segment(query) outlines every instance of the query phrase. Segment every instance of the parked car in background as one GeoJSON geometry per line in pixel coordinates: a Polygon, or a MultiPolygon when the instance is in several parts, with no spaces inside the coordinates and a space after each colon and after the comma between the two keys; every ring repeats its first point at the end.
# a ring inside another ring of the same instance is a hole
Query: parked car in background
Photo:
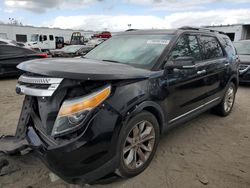
{"type": "Polygon", "coordinates": [[[19,69],[16,68],[16,66],[20,63],[24,61],[41,58],[45,58],[48,57],[47,54],[45,54],[37,53],[37,52],[26,48],[20,47],[14,45],[10,45],[0,44],[0,77],[7,76],[17,75],[21,73],[19,69]]]}
{"type": "Polygon", "coordinates": [[[2,44],[14,46],[25,47],[23,48],[33,49],[27,46],[26,45],[26,44],[22,42],[18,42],[13,40],[5,39],[0,38],[0,46],[2,44]]]}
{"type": "Polygon", "coordinates": [[[92,48],[93,50],[93,46],[79,45],[68,45],[70,46],[66,46],[60,49],[52,50],[49,51],[49,55],[52,55],[52,57],[74,57],[83,55],[90,51],[92,48]]]}
{"type": "Polygon", "coordinates": [[[106,40],[107,39],[99,38],[92,38],[94,39],[90,39],[86,44],[86,45],[96,47],[97,46],[106,40]]]}
{"type": "Polygon", "coordinates": [[[181,124],[203,112],[213,108],[214,112],[222,116],[228,116],[232,110],[238,85],[238,69],[235,50],[228,36],[220,32],[196,28],[185,27],[173,30],[140,30],[121,33],[107,40],[86,54],[84,58],[74,59],[52,58],[45,60],[35,60],[22,63],[17,67],[26,72],[19,79],[16,92],[26,95],[24,104],[29,107],[21,112],[22,121],[18,124],[16,136],[27,140],[30,147],[34,149],[52,171],[65,180],[71,183],[91,183],[114,176],[131,177],[138,175],[148,167],[155,154],[159,141],[160,136],[177,124],[181,124]]]}
{"type": "Polygon", "coordinates": [[[240,59],[239,74],[239,81],[243,83],[243,82],[247,82],[250,83],[250,40],[241,40],[243,41],[234,42],[234,45],[236,49],[240,59]]]}
{"type": "Polygon", "coordinates": [[[17,46],[17,42],[13,40],[5,39],[0,38],[0,45],[3,44],[8,45],[17,46]]]}
{"type": "Polygon", "coordinates": [[[106,31],[102,31],[104,32],[98,33],[93,35],[93,38],[110,38],[112,36],[110,32],[106,31]]]}

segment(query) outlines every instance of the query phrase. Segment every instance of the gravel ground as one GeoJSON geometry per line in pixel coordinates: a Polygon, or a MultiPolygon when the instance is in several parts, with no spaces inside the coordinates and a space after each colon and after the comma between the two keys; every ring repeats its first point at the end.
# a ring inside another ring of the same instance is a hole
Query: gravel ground
{"type": "MultiPolygon", "coordinates": [[[[108,185],[92,185],[93,188],[114,188],[118,187],[151,188],[163,187],[172,188],[198,188],[202,187],[221,188],[250,188],[250,182],[250,96],[250,86],[241,86],[238,91],[235,106],[230,116],[224,118],[213,115],[208,112],[203,114],[195,119],[172,130],[161,139],[156,155],[150,166],[141,174],[136,177],[126,180],[120,180],[108,185]]],[[[7,159],[10,164],[5,170],[9,171],[9,175],[0,176],[0,188],[7,187],[27,187],[25,188],[48,187],[82,187],[80,186],[70,185],[60,180],[51,183],[49,176],[49,172],[45,166],[31,153],[24,156],[15,156],[9,157],[0,155],[0,159],[7,159]]],[[[15,89],[16,79],[6,79],[0,81],[0,134],[13,134],[16,126],[21,107],[23,97],[15,94],[15,89]]]]}

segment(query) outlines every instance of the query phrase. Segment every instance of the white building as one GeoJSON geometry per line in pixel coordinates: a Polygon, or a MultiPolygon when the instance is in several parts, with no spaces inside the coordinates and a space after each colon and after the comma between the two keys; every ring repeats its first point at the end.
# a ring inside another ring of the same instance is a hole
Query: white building
{"type": "Polygon", "coordinates": [[[74,32],[81,32],[82,35],[88,38],[89,37],[95,32],[91,31],[77,30],[65,29],[53,28],[41,27],[27,26],[23,26],[7,24],[0,24],[0,38],[7,39],[15,40],[19,42],[26,42],[31,40],[31,36],[35,34],[40,35],[51,35],[60,37],[64,37],[64,41],[70,41],[71,35],[74,32]]]}
{"type": "Polygon", "coordinates": [[[250,39],[250,24],[237,24],[233,25],[229,25],[211,26],[206,26],[206,28],[212,29],[225,32],[230,38],[232,41],[236,41],[250,39]]]}

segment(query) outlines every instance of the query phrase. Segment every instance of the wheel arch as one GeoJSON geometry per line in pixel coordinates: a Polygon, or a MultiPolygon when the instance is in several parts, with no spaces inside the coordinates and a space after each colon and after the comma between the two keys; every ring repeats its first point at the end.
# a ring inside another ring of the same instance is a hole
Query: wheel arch
{"type": "Polygon", "coordinates": [[[234,84],[236,88],[237,90],[238,88],[239,82],[239,78],[238,80],[236,76],[232,76],[229,81],[230,84],[230,82],[234,83],[234,84]]]}
{"type": "Polygon", "coordinates": [[[131,116],[133,116],[141,112],[142,111],[147,111],[153,114],[156,118],[159,124],[160,132],[161,135],[165,130],[166,126],[165,127],[166,123],[164,113],[160,105],[155,102],[151,101],[145,101],[141,103],[137,105],[136,105],[130,113],[131,116]]]}

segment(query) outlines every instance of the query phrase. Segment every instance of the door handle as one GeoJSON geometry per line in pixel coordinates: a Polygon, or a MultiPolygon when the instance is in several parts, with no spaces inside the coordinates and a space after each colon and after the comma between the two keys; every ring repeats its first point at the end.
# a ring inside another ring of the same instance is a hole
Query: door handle
{"type": "Polygon", "coordinates": [[[196,66],[194,65],[186,65],[181,68],[185,69],[189,69],[196,68],[196,66]]]}
{"type": "Polygon", "coordinates": [[[205,74],[206,72],[205,68],[204,70],[198,71],[197,72],[198,75],[205,74]]]}
{"type": "Polygon", "coordinates": [[[231,64],[227,63],[226,62],[225,66],[229,66],[231,64]]]}

